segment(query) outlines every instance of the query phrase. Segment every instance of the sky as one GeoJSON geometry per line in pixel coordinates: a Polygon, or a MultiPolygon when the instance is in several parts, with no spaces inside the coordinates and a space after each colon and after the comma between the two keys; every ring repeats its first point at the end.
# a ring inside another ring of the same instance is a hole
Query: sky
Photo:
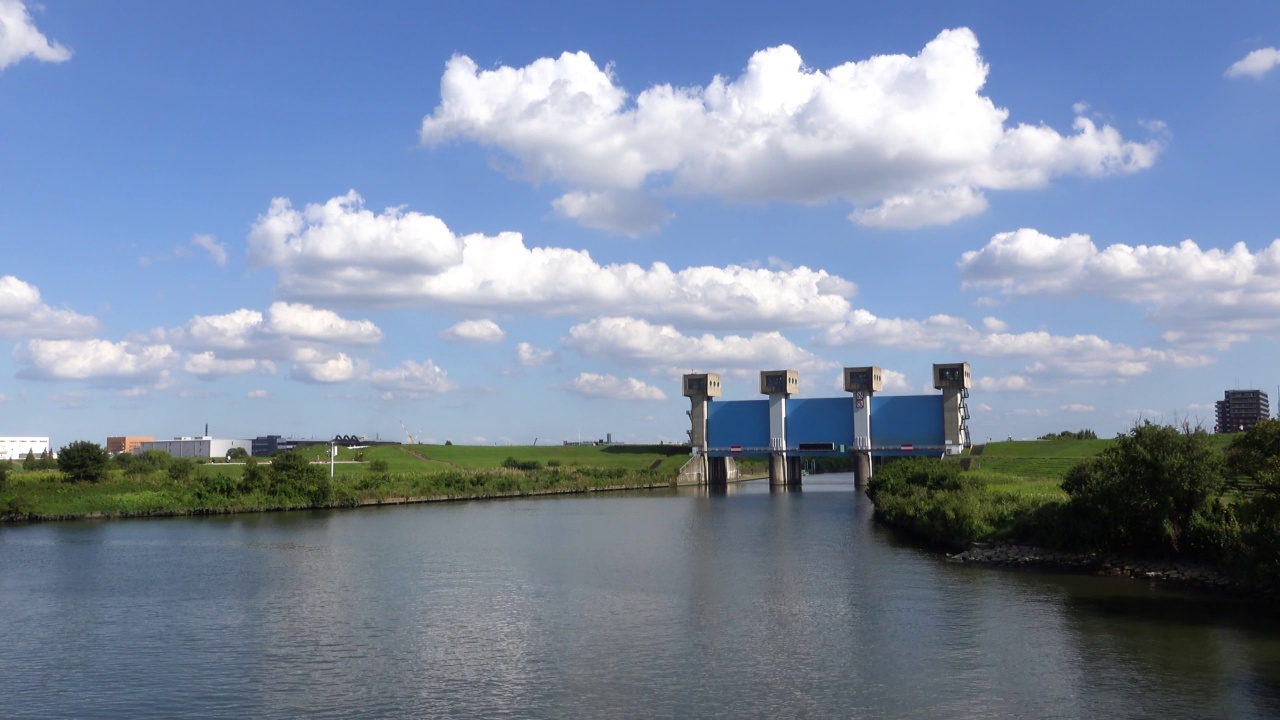
{"type": "Polygon", "coordinates": [[[195,1],[0,0],[0,345],[0,435],[50,436],[54,446],[115,435],[257,437],[329,438],[336,434],[467,444],[551,444],[580,439],[682,443],[688,429],[681,373],[721,372],[725,399],[757,399],[760,370],[797,369],[803,398],[841,396],[841,367],[880,365],[890,394],[930,394],[932,363],[971,363],[970,429],[976,442],[1088,428],[1109,437],[1143,421],[1213,425],[1213,403],[1228,389],[1280,390],[1280,4],[990,2],[674,3],[195,1]]]}

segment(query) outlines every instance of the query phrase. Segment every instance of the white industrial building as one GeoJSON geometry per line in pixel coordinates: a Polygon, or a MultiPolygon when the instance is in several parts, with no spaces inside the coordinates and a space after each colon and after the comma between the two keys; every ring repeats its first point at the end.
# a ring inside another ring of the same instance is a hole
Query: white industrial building
{"type": "Polygon", "coordinates": [[[11,460],[20,461],[26,458],[29,452],[38,458],[44,453],[51,450],[49,437],[40,437],[27,436],[23,437],[0,437],[0,460],[11,460]]]}
{"type": "Polygon", "coordinates": [[[252,449],[252,440],[220,439],[205,436],[203,437],[181,437],[170,440],[142,442],[134,452],[140,454],[149,450],[156,450],[165,452],[176,458],[225,458],[233,448],[242,448],[249,454],[252,449]]]}

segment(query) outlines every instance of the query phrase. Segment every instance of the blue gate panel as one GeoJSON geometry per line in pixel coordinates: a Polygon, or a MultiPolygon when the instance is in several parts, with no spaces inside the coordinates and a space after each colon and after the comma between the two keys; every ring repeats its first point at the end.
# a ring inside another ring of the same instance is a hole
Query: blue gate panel
{"type": "MultiPolygon", "coordinates": [[[[769,444],[769,415],[768,400],[749,400],[747,401],[713,401],[708,404],[707,426],[709,455],[716,456],[731,455],[726,449],[738,445],[743,448],[767,448],[769,444]]],[[[746,454],[766,454],[764,453],[742,453],[746,454]]]]}
{"type": "Polygon", "coordinates": [[[896,450],[875,450],[872,455],[883,457],[895,457],[925,454],[941,454],[944,443],[944,425],[942,395],[919,395],[915,396],[873,396],[871,404],[871,430],[873,447],[894,447],[910,443],[918,449],[916,453],[903,453],[896,450]],[[938,450],[921,451],[924,446],[938,446],[938,450]]]}
{"type": "Polygon", "coordinates": [[[786,408],[786,436],[788,450],[797,451],[801,443],[831,443],[836,447],[834,452],[806,452],[806,455],[826,455],[847,454],[854,444],[853,425],[854,402],[852,396],[832,398],[788,398],[786,408]]]}

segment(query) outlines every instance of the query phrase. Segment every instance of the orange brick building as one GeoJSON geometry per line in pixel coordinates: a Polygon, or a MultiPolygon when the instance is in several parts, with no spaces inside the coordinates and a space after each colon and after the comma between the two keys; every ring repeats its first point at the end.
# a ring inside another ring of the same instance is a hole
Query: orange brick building
{"type": "Polygon", "coordinates": [[[117,436],[113,437],[108,437],[106,443],[106,449],[109,454],[114,455],[121,453],[132,453],[144,442],[154,441],[154,437],[150,436],[117,436]]]}

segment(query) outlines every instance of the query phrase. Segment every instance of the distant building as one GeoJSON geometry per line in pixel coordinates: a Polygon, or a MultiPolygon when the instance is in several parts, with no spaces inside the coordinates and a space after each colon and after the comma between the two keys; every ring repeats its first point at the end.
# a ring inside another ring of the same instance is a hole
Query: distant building
{"type": "Polygon", "coordinates": [[[51,451],[49,437],[40,437],[28,436],[18,437],[0,437],[0,460],[13,460],[20,461],[26,458],[29,452],[37,458],[46,452],[51,451]]]}
{"type": "Polygon", "coordinates": [[[1216,431],[1222,433],[1232,433],[1246,431],[1256,423],[1270,418],[1269,398],[1265,392],[1258,390],[1227,390],[1224,394],[1224,399],[1216,402],[1216,431]]]}
{"type": "Polygon", "coordinates": [[[132,453],[140,447],[141,443],[155,440],[154,436],[113,436],[106,439],[106,449],[109,454],[114,455],[122,453],[132,453]]]}
{"type": "Polygon", "coordinates": [[[250,454],[254,457],[270,457],[278,453],[296,449],[301,444],[316,444],[324,441],[302,441],[287,439],[277,435],[255,437],[251,442],[250,454]]]}
{"type": "Polygon", "coordinates": [[[216,439],[207,436],[203,437],[182,437],[164,441],[142,441],[134,452],[138,454],[149,450],[158,450],[179,458],[223,458],[234,448],[241,448],[249,452],[252,445],[250,440],[216,439]]]}

